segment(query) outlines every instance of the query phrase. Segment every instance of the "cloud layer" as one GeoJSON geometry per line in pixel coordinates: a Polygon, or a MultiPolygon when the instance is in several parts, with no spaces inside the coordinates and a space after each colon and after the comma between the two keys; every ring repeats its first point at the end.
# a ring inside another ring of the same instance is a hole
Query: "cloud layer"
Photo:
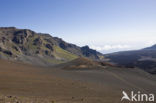
{"type": "Polygon", "coordinates": [[[123,45],[119,44],[117,45],[110,45],[96,46],[93,45],[91,46],[90,47],[99,51],[104,51],[105,49],[105,51],[117,49],[115,50],[121,50],[119,49],[123,50],[121,49],[127,49],[131,47],[128,45],[123,45]]]}

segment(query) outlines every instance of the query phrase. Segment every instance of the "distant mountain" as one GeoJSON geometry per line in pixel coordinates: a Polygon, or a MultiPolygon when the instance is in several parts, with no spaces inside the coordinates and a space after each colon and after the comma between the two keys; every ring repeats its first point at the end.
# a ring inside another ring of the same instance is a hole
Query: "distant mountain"
{"type": "Polygon", "coordinates": [[[32,64],[48,66],[51,65],[66,62],[75,59],[79,57],[85,57],[90,58],[95,60],[99,60],[103,58],[103,55],[95,50],[89,48],[88,46],[80,47],[73,44],[68,43],[59,38],[55,37],[50,36],[52,35],[41,33],[37,33],[31,30],[27,29],[18,29],[14,27],[1,27],[0,30],[0,58],[2,59],[6,59],[16,61],[21,61],[26,63],[30,63],[32,64]]]}
{"type": "Polygon", "coordinates": [[[144,48],[144,50],[156,50],[156,44],[150,47],[144,48]]]}
{"type": "Polygon", "coordinates": [[[105,58],[109,59],[109,61],[116,64],[121,66],[132,67],[137,67],[142,69],[150,73],[155,74],[156,74],[156,45],[153,45],[153,46],[142,49],[141,50],[129,51],[118,52],[104,55],[105,57],[105,58]]]}

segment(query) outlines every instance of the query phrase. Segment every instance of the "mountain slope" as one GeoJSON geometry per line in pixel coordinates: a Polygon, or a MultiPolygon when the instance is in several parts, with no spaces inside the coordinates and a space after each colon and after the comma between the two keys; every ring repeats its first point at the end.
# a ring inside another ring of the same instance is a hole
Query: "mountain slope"
{"type": "Polygon", "coordinates": [[[153,46],[139,50],[133,51],[126,51],[114,53],[108,54],[105,55],[105,57],[109,59],[109,61],[114,63],[120,65],[128,67],[138,67],[150,73],[155,74],[156,72],[156,45],[153,45],[153,46]]]}
{"type": "Polygon", "coordinates": [[[103,59],[103,54],[99,52],[98,52],[95,50],[89,48],[89,46],[86,46],[80,47],[73,44],[68,43],[57,37],[52,38],[56,41],[57,46],[58,46],[63,49],[74,54],[82,57],[86,57],[91,59],[98,60],[103,59]]]}
{"type": "Polygon", "coordinates": [[[144,48],[144,50],[156,50],[156,44],[150,47],[144,48]]]}
{"type": "Polygon", "coordinates": [[[92,59],[96,59],[98,60],[102,54],[96,51],[89,48],[85,49],[72,44],[67,43],[61,39],[59,38],[50,36],[49,34],[37,33],[33,31],[26,29],[18,29],[14,27],[1,27],[0,30],[0,58],[5,59],[20,61],[33,64],[42,65],[51,65],[61,63],[72,60],[78,57],[79,56],[84,56],[92,59]],[[95,52],[90,52],[90,51],[94,51],[95,52]]]}

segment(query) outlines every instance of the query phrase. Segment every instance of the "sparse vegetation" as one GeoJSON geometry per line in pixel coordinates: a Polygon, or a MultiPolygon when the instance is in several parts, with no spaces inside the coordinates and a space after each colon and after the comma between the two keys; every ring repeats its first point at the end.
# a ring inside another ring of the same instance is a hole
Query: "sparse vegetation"
{"type": "Polygon", "coordinates": [[[55,56],[59,58],[62,58],[64,60],[72,60],[77,58],[78,56],[75,55],[69,52],[64,50],[61,48],[57,46],[54,46],[55,52],[55,56]]]}

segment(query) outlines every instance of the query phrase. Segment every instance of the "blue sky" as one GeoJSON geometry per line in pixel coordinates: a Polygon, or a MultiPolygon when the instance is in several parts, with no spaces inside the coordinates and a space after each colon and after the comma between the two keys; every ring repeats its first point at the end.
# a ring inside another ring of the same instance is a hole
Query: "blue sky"
{"type": "Polygon", "coordinates": [[[56,36],[64,39],[65,41],[76,44],[80,46],[87,45],[104,53],[114,52],[118,51],[125,50],[139,49],[156,43],[156,0],[0,0],[0,26],[3,27],[10,26],[14,26],[18,28],[26,28],[31,29],[37,32],[49,33],[53,36],[56,36]]]}

